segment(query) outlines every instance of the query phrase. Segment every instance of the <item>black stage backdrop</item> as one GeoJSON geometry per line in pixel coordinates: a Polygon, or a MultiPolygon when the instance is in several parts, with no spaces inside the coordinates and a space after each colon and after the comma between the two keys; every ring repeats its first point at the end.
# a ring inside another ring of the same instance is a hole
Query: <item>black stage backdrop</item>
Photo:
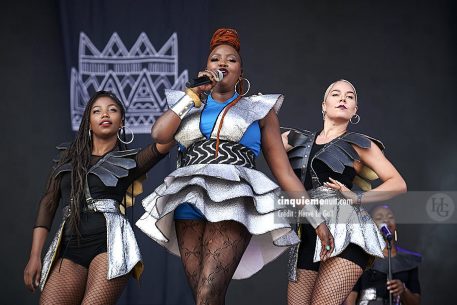
{"type": "MultiPolygon", "coordinates": [[[[147,131],[155,116],[163,110],[163,89],[180,86],[205,65],[210,35],[217,27],[235,27],[240,32],[245,74],[251,80],[253,93],[285,93],[286,99],[279,115],[282,125],[313,129],[322,127],[320,105],[323,93],[329,83],[341,77],[353,81],[358,90],[361,122],[352,128],[383,140],[387,147],[386,154],[404,176],[411,191],[456,191],[457,147],[452,131],[457,128],[454,86],[457,80],[457,39],[456,4],[452,1],[386,1],[378,3],[363,1],[284,1],[278,2],[233,0],[229,2],[215,1],[18,1],[3,4],[0,16],[1,45],[2,123],[3,129],[1,162],[3,203],[1,207],[2,257],[1,304],[37,304],[39,293],[29,294],[23,286],[23,270],[28,258],[37,203],[42,193],[55,151],[55,144],[73,139],[81,103],[97,88],[113,89],[124,99],[131,113],[127,124],[136,132],[135,146],[142,146],[150,142],[147,131]]],[[[424,304],[452,304],[457,295],[452,281],[457,263],[452,251],[457,248],[456,225],[420,224],[399,224],[400,246],[423,254],[420,276],[424,304]]],[[[140,232],[136,231],[146,266],[140,285],[132,279],[118,304],[193,304],[179,259],[168,254],[140,232]]],[[[227,304],[286,304],[286,257],[282,256],[249,280],[233,281],[229,289],[227,304]]],[[[145,188],[146,195],[175,167],[173,157],[164,160],[150,172],[145,188]]],[[[142,213],[138,203],[128,215],[135,221],[142,213]]],[[[265,163],[261,161],[258,168],[268,173],[265,163]]]]}

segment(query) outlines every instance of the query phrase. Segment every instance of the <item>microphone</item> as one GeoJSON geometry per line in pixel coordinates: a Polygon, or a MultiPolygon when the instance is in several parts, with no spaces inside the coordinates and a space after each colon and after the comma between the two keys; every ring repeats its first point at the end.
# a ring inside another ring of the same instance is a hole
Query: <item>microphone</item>
{"type": "Polygon", "coordinates": [[[379,226],[379,228],[383,236],[389,241],[391,241],[393,239],[393,235],[392,234],[388,228],[388,227],[385,223],[381,223],[379,226]]]}
{"type": "MultiPolygon", "coordinates": [[[[193,79],[192,81],[188,81],[186,84],[187,89],[188,88],[192,88],[197,87],[202,85],[211,84],[211,79],[207,76],[206,75],[193,79]]],[[[220,82],[223,78],[224,76],[222,71],[220,70],[216,70],[215,72],[217,76],[216,78],[216,82],[220,82]]]]}

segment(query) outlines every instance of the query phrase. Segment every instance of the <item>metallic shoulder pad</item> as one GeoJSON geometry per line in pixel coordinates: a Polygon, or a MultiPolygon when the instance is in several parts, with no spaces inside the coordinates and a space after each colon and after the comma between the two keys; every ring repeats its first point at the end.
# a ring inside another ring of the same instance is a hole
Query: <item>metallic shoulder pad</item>
{"type": "MultiPolygon", "coordinates": [[[[344,170],[345,166],[353,167],[353,161],[360,161],[360,157],[352,145],[355,145],[363,149],[367,149],[371,147],[371,140],[378,145],[381,150],[384,150],[384,146],[382,142],[378,140],[356,132],[348,132],[336,140],[332,141],[330,145],[326,146],[317,154],[315,158],[323,162],[335,172],[342,173],[344,170]]],[[[378,179],[377,175],[370,167],[364,166],[355,177],[353,183],[359,186],[363,191],[367,191],[371,189],[371,181],[378,179]]]]}
{"type": "MultiPolygon", "coordinates": [[[[315,133],[307,130],[301,130],[293,128],[281,127],[281,133],[285,132],[290,131],[288,138],[288,144],[294,147],[287,152],[288,158],[292,168],[295,170],[300,170],[305,174],[308,162],[309,156],[313,142],[315,137],[315,133]]],[[[305,179],[303,175],[302,180],[305,179]]]]}
{"type": "MultiPolygon", "coordinates": [[[[226,114],[220,133],[220,139],[230,141],[236,142],[240,141],[249,126],[256,121],[263,119],[272,108],[275,112],[279,111],[283,101],[283,95],[277,94],[273,94],[271,95],[257,95],[241,98],[226,114]]],[[[218,128],[214,128],[210,138],[216,138],[217,136],[218,128]]],[[[219,126],[222,116],[219,116],[218,120],[216,121],[215,126],[219,126]]]]}
{"type": "Polygon", "coordinates": [[[135,155],[138,151],[138,149],[131,149],[133,150],[120,151],[116,151],[109,153],[95,164],[96,165],[92,166],[88,172],[97,176],[103,182],[105,186],[113,187],[117,185],[118,179],[128,176],[129,170],[135,168],[137,162],[132,158],[128,158],[135,155]]]}
{"type": "Polygon", "coordinates": [[[262,117],[262,118],[267,114],[270,109],[272,109],[277,113],[278,113],[281,107],[284,100],[284,95],[280,94],[265,94],[267,95],[257,94],[259,95],[254,95],[247,97],[243,98],[251,101],[254,107],[258,108],[258,110],[266,110],[265,114],[262,117]]]}

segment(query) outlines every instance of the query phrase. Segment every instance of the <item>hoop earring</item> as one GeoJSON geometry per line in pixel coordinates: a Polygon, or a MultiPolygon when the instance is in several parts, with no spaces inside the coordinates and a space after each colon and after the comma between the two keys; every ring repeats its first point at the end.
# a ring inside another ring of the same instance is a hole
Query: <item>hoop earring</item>
{"type": "Polygon", "coordinates": [[[361,118],[360,117],[358,114],[356,114],[350,119],[350,123],[355,125],[359,123],[361,118]],[[352,121],[355,117],[356,121],[354,122],[352,121]]]}
{"type": "Polygon", "coordinates": [[[117,137],[120,142],[126,145],[132,143],[134,139],[134,135],[133,131],[125,126],[124,126],[120,128],[119,129],[119,130],[117,134],[117,137]],[[131,134],[131,139],[128,141],[123,141],[120,137],[120,132],[122,129],[122,128],[129,130],[131,134]]]}
{"type": "Polygon", "coordinates": [[[322,118],[325,122],[325,119],[326,111],[322,110],[321,113],[322,111],[322,118]]]}
{"type": "Polygon", "coordinates": [[[248,86],[248,88],[244,94],[239,93],[240,96],[245,96],[249,91],[251,86],[250,81],[246,78],[240,77],[236,84],[235,85],[235,92],[237,92],[237,85],[239,84],[240,80],[243,80],[247,82],[248,86]]]}

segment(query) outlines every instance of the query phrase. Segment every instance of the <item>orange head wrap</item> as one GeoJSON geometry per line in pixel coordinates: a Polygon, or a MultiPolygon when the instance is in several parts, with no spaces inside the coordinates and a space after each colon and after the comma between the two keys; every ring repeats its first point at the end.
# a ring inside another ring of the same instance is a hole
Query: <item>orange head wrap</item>
{"type": "Polygon", "coordinates": [[[225,44],[228,45],[232,46],[239,54],[240,50],[240,42],[238,34],[236,30],[228,28],[222,28],[215,31],[210,42],[210,51],[213,51],[217,46],[225,44]]]}

